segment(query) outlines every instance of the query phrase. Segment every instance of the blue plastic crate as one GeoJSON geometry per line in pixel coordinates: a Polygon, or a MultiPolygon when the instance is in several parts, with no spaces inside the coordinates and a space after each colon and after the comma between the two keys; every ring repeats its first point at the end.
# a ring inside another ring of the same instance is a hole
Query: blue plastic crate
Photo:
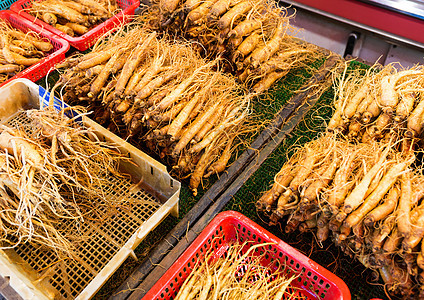
{"type": "Polygon", "coordinates": [[[0,0],[0,10],[6,10],[10,8],[10,6],[17,0],[0,0]]]}
{"type": "MultiPolygon", "coordinates": [[[[78,116],[78,113],[70,109],[68,105],[55,97],[54,96],[53,104],[54,108],[60,111],[64,109],[65,109],[65,115],[66,115],[70,118],[74,118],[78,122],[82,122],[82,117],[80,116],[76,118],[74,117],[78,116]]],[[[46,91],[42,86],[38,86],[39,95],[40,107],[45,107],[49,105],[50,97],[50,92],[46,91]]]]}

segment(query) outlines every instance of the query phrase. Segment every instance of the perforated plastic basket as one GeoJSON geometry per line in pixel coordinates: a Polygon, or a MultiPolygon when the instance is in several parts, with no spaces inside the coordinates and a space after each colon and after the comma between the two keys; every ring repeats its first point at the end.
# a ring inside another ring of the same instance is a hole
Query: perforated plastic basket
{"type": "Polygon", "coordinates": [[[0,0],[0,10],[4,10],[9,9],[9,7],[17,0],[0,0]]]}
{"type": "Polygon", "coordinates": [[[53,48],[46,57],[37,63],[25,69],[6,81],[0,84],[1,86],[14,79],[21,78],[26,78],[34,82],[45,76],[54,65],[65,59],[65,53],[70,49],[69,43],[65,40],[51,33],[44,30],[40,27],[23,18],[9,10],[0,11],[0,18],[9,22],[11,26],[24,32],[31,30],[39,34],[39,36],[47,40],[53,45],[53,48]]]}
{"type": "MultiPolygon", "coordinates": [[[[78,231],[85,239],[76,246],[75,259],[59,260],[55,252],[29,243],[23,243],[14,248],[0,251],[0,276],[9,278],[9,285],[24,299],[90,299],[130,254],[136,257],[133,251],[146,236],[169,214],[178,215],[178,205],[180,189],[180,183],[172,178],[166,170],[166,167],[85,116],[79,120],[87,127],[91,128],[98,138],[115,146],[132,160],[120,163],[120,171],[130,175],[130,178],[110,175],[103,180],[107,180],[105,198],[123,201],[133,201],[130,209],[118,207],[112,214],[105,210],[106,206],[99,205],[98,210],[100,221],[86,220],[80,224],[78,231]]],[[[17,100],[25,108],[37,108],[47,104],[50,94],[41,87],[25,79],[17,79],[0,88],[0,107],[10,104],[11,99],[17,100]]],[[[6,116],[0,116],[0,123],[11,126],[28,124],[29,120],[25,111],[13,110],[11,106],[6,116]]],[[[66,106],[56,99],[55,107],[59,109],[66,106]]],[[[70,224],[63,220],[60,226],[65,229],[70,224]]],[[[26,130],[32,129],[27,125],[26,130]]],[[[102,197],[97,201],[103,201],[102,197]]]]}
{"type": "Polygon", "coordinates": [[[249,241],[250,245],[264,243],[274,243],[263,248],[259,247],[255,250],[255,254],[266,253],[265,259],[261,260],[264,266],[283,267],[285,273],[289,276],[295,274],[299,276],[290,284],[299,298],[306,299],[342,299],[347,300],[351,298],[349,290],[345,283],[338,277],[296,250],[240,213],[232,211],[228,211],[218,214],[152,288],[142,300],[163,300],[174,299],[181,286],[192,270],[198,259],[202,259],[209,250],[213,249],[214,255],[220,257],[224,256],[229,244],[235,241],[243,242],[249,241]]]}
{"type": "Polygon", "coordinates": [[[91,46],[104,34],[122,24],[124,24],[131,20],[136,9],[140,4],[140,0],[117,0],[117,2],[122,11],[106,21],[98,25],[83,35],[78,37],[72,37],[66,34],[41,20],[36,18],[24,10],[30,8],[33,1],[31,0],[19,0],[11,5],[10,9],[14,11],[24,18],[25,18],[37,24],[46,30],[59,36],[68,41],[70,45],[81,51],[88,49],[91,46]]]}

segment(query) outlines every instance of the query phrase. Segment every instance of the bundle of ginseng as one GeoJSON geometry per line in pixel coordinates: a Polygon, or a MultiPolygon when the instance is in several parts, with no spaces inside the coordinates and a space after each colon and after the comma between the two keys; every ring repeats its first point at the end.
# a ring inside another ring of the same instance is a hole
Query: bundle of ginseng
{"type": "Polygon", "coordinates": [[[6,20],[0,20],[0,45],[1,49],[0,58],[0,83],[7,80],[26,68],[39,62],[44,57],[48,55],[53,48],[53,46],[49,41],[39,38],[35,32],[29,31],[25,33],[19,29],[13,28],[6,20]]]}
{"type": "Polygon", "coordinates": [[[327,134],[308,143],[290,158],[275,176],[273,186],[256,203],[258,209],[270,214],[271,225],[283,220],[283,216],[288,216],[285,232],[290,232],[298,229],[302,232],[313,231],[318,242],[323,242],[329,237],[349,255],[355,257],[367,267],[379,271],[389,291],[404,296],[417,296],[422,290],[424,275],[424,241],[424,218],[422,212],[424,205],[424,176],[421,172],[412,170],[412,164],[416,158],[410,152],[400,153],[393,145],[374,142],[353,144],[337,138],[331,134],[327,134]]]}
{"type": "Polygon", "coordinates": [[[99,218],[97,212],[109,210],[117,202],[104,195],[109,184],[106,179],[111,175],[122,177],[118,171],[118,163],[127,159],[114,148],[104,142],[97,140],[91,130],[77,125],[73,120],[50,108],[41,110],[32,110],[20,112],[22,120],[28,118],[29,122],[24,124],[17,122],[13,128],[3,125],[0,129],[0,202],[1,209],[0,222],[1,249],[12,248],[26,242],[41,244],[60,253],[70,254],[80,240],[85,238],[77,234],[78,225],[86,219],[94,220],[99,218]]]}
{"type": "Polygon", "coordinates": [[[364,142],[371,139],[377,140],[394,138],[403,141],[404,150],[415,147],[416,142],[421,136],[423,130],[424,112],[424,99],[423,95],[424,79],[424,66],[418,66],[408,69],[397,70],[394,65],[387,65],[378,72],[373,68],[369,69],[365,75],[359,75],[353,71],[348,76],[343,75],[338,79],[335,102],[336,110],[327,128],[345,134],[350,140],[354,139],[364,142]]]}
{"type": "Polygon", "coordinates": [[[263,263],[263,260],[269,250],[265,247],[270,243],[251,245],[246,242],[241,244],[237,243],[229,245],[223,257],[215,257],[216,253],[210,251],[202,258],[197,260],[193,269],[182,285],[175,299],[178,300],[188,300],[197,299],[201,300],[212,299],[302,299],[304,298],[297,294],[291,283],[296,276],[288,277],[281,268],[275,268],[275,266],[268,266],[263,263]],[[255,255],[256,250],[259,250],[262,255],[255,255]]]}
{"type": "Polygon", "coordinates": [[[182,2],[174,0],[156,1],[141,18],[151,25],[155,30],[164,31],[171,35],[178,35],[198,43],[200,52],[210,58],[221,57],[228,71],[235,75],[254,92],[261,93],[268,89],[275,81],[284,76],[291,70],[303,66],[322,55],[317,50],[315,46],[299,43],[290,35],[295,32],[288,22],[291,18],[285,8],[279,7],[275,1],[263,0],[187,0],[182,2]]]}
{"type": "Polygon", "coordinates": [[[30,7],[25,9],[28,13],[52,26],[70,36],[82,36],[94,27],[110,18],[119,12],[120,9],[115,0],[68,0],[64,1],[50,0],[33,1],[30,7]]]}
{"type": "Polygon", "coordinates": [[[88,110],[94,110],[96,120],[121,136],[130,137],[168,161],[176,175],[181,178],[190,175],[190,187],[196,195],[202,177],[222,172],[225,168],[236,145],[237,137],[245,131],[245,122],[248,118],[249,98],[232,77],[215,70],[218,61],[207,62],[199,57],[189,44],[157,38],[155,32],[148,33],[143,27],[136,27],[128,31],[122,31],[114,35],[109,39],[95,46],[92,52],[82,56],[72,57],[60,65],[67,68],[57,84],[64,86],[64,102],[88,106],[88,110]]]}

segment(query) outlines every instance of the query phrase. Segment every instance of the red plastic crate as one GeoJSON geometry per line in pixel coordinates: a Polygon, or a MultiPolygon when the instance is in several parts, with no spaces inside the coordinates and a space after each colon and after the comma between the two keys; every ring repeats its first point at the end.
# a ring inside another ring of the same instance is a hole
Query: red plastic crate
{"type": "Polygon", "coordinates": [[[54,48],[49,53],[49,54],[37,63],[28,67],[0,85],[1,86],[14,79],[21,78],[26,78],[34,82],[43,77],[58,63],[65,59],[65,53],[69,50],[70,46],[67,41],[51,33],[44,30],[35,24],[21,17],[12,11],[8,10],[0,11],[0,18],[9,22],[11,26],[24,32],[31,30],[37,33],[41,37],[51,42],[54,48]]]}
{"type": "Polygon", "coordinates": [[[128,22],[133,16],[136,9],[140,4],[140,0],[117,0],[117,2],[122,11],[115,15],[111,18],[93,28],[83,35],[78,37],[72,37],[66,34],[61,31],[24,11],[29,8],[30,8],[33,1],[31,0],[19,0],[11,5],[10,9],[17,13],[21,16],[57,35],[68,41],[70,45],[81,51],[83,51],[95,44],[98,39],[104,34],[120,25],[128,22]]]}
{"type": "Polygon", "coordinates": [[[283,266],[284,272],[287,276],[299,275],[290,285],[296,288],[296,293],[304,299],[342,299],[347,300],[351,299],[350,291],[344,282],[338,277],[281,240],[240,213],[232,211],[219,213],[177,260],[156,283],[148,293],[144,296],[143,300],[163,300],[174,299],[181,286],[196,264],[197,260],[203,258],[210,249],[214,248],[215,256],[219,257],[224,255],[230,243],[235,241],[244,242],[249,241],[250,245],[262,243],[274,243],[262,248],[257,248],[254,252],[259,255],[265,252],[265,257],[262,262],[264,266],[272,266],[276,268],[283,266]]]}

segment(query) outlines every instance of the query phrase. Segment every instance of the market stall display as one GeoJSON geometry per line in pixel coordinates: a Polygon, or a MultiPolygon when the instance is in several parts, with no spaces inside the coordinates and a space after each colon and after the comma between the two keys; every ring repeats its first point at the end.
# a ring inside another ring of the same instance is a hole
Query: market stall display
{"type": "MultiPolygon", "coordinates": [[[[296,39],[286,10],[268,1],[216,1],[198,2],[189,0],[182,3],[174,1],[154,2],[137,21],[125,26],[115,26],[116,31],[95,42],[94,38],[74,45],[77,49],[94,46],[84,54],[75,53],[57,67],[61,70],[58,82],[48,82],[65,103],[82,105],[90,112],[89,117],[136,146],[149,151],[168,165],[171,173],[184,181],[185,214],[205,192],[211,204],[227,192],[245,171],[243,165],[238,173],[226,168],[242,156],[257,157],[249,152],[258,151],[258,165],[277,147],[269,144],[283,143],[308,108],[309,93],[323,92],[328,86],[322,78],[297,93],[306,93],[303,100],[289,102],[283,97],[275,102],[269,100],[280,92],[275,83],[300,70],[313,73],[317,70],[311,66],[328,59],[327,52],[296,39]],[[250,145],[250,138],[260,133],[264,127],[269,134],[260,146],[250,145]],[[258,114],[258,106],[267,114],[278,111],[272,123],[282,120],[277,129],[267,125],[272,119],[258,114]],[[208,188],[222,176],[230,181],[208,194],[208,188]]],[[[417,167],[421,156],[422,109],[421,104],[422,68],[418,66],[408,70],[399,70],[390,66],[358,72],[346,71],[335,85],[335,112],[327,127],[330,132],[311,142],[301,145],[275,176],[271,190],[254,192],[265,194],[254,198],[259,212],[270,217],[270,226],[285,224],[284,233],[298,229],[303,233],[314,232],[319,245],[331,238],[346,253],[372,269],[379,269],[388,290],[406,296],[420,294],[422,256],[420,246],[422,232],[418,228],[421,223],[420,187],[421,176],[417,167]],[[410,189],[417,195],[410,201],[405,196],[410,189]],[[340,155],[350,153],[344,158],[340,155]]],[[[60,273],[45,292],[66,297],[92,295],[114,271],[106,265],[92,281],[79,278],[67,284],[72,272],[61,278],[64,266],[54,263],[52,268],[44,264],[38,265],[28,254],[34,249],[18,244],[18,255],[30,261],[31,268],[60,273]]],[[[48,23],[71,23],[49,9],[61,9],[55,1],[47,0],[49,8],[41,1],[30,4],[39,11],[37,17],[48,23]]],[[[63,134],[56,131],[47,152],[62,155],[68,148],[57,139],[63,134]]],[[[49,178],[28,167],[29,173],[22,178],[30,182],[28,196],[31,203],[33,178],[49,182],[49,178]]],[[[5,148],[12,139],[27,140],[27,136],[5,127],[2,132],[5,148]]],[[[66,5],[73,10],[90,1],[66,1],[66,5]]],[[[129,246],[119,257],[118,266],[140,241],[129,246]]],[[[62,238],[60,231],[56,240],[43,237],[38,241],[49,246],[62,238]]],[[[6,161],[26,165],[26,161],[19,161],[22,155],[7,156],[6,161]]],[[[239,161],[256,170],[254,162],[244,157],[239,161]]],[[[13,200],[16,195],[11,184],[5,195],[13,200]]],[[[84,26],[99,18],[83,16],[84,26]]],[[[159,235],[162,239],[172,226],[165,225],[159,235]]],[[[152,244],[144,248],[142,257],[149,257],[152,244]]],[[[79,212],[64,211],[73,218],[80,218],[79,212]]],[[[44,275],[36,274],[34,278],[46,283],[44,275]]],[[[46,206],[57,214],[64,213],[55,207],[46,206]]],[[[33,224],[22,235],[30,237],[33,224]]],[[[106,237],[108,241],[118,239],[118,234],[106,237]]],[[[104,24],[114,17],[104,14],[104,24]]],[[[52,263],[54,256],[41,259],[52,263]]],[[[166,239],[172,249],[176,242],[166,239]]],[[[64,250],[70,245],[61,244],[58,248],[64,250]]],[[[97,272],[97,266],[89,265],[92,271],[97,272]]],[[[294,85],[286,88],[292,92],[296,90],[294,85]]],[[[97,5],[95,11],[105,13],[97,5]]],[[[178,241],[182,235],[171,236],[178,241]]],[[[22,16],[29,11],[20,9],[22,16]]],[[[186,231],[193,225],[188,221],[186,231]]],[[[15,253],[9,252],[9,257],[15,257],[15,253]]],[[[47,185],[48,192],[55,188],[47,185]]],[[[54,232],[44,229],[50,235],[54,232]]]]}

